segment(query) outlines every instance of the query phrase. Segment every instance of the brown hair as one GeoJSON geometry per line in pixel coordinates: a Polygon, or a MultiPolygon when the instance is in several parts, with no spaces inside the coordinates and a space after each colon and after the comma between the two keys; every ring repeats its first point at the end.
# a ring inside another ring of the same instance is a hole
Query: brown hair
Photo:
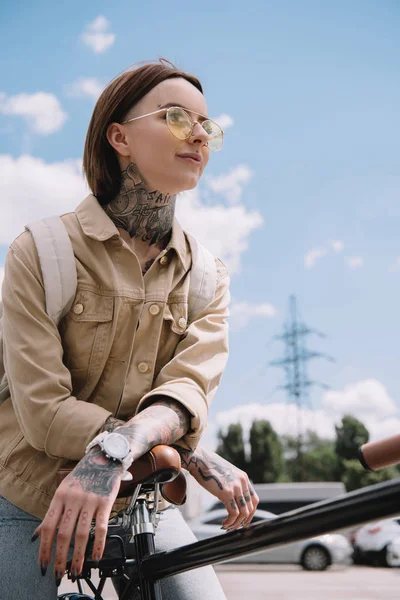
{"type": "Polygon", "coordinates": [[[107,86],[98,99],[93,112],[86,137],[83,160],[83,167],[89,187],[97,198],[100,204],[104,205],[111,201],[119,192],[121,171],[115,151],[109,143],[106,136],[108,126],[114,122],[121,122],[132,107],[159,83],[167,79],[181,77],[187,80],[203,93],[202,86],[197,78],[185,72],[178,69],[166,59],[160,58],[158,62],[148,62],[132,70],[127,71],[118,76],[107,86]]]}

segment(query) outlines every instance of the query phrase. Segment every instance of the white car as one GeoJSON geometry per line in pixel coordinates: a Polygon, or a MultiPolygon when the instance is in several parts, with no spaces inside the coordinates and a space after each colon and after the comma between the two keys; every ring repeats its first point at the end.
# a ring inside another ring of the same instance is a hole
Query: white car
{"type": "MultiPolygon", "coordinates": [[[[326,569],[332,564],[350,564],[353,551],[352,546],[342,534],[329,534],[300,541],[282,545],[245,556],[233,558],[225,562],[262,563],[285,563],[300,564],[305,570],[321,571],[326,569]]],[[[227,517],[226,509],[218,509],[204,513],[199,519],[187,521],[198,540],[225,534],[221,527],[222,521],[227,517]]],[[[251,523],[255,523],[265,520],[275,519],[278,515],[262,510],[257,510],[251,523]]]]}
{"type": "Polygon", "coordinates": [[[355,533],[353,545],[354,545],[354,558],[356,562],[369,562],[377,566],[398,566],[397,564],[393,564],[396,560],[393,554],[397,554],[398,544],[397,541],[394,548],[389,548],[390,544],[400,537],[400,517],[395,517],[364,525],[355,533]],[[389,557],[389,550],[391,554],[389,557]]]}

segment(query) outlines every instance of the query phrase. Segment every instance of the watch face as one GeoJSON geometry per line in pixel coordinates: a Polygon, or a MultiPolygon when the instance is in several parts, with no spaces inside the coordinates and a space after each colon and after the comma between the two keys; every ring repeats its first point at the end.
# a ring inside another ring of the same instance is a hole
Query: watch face
{"type": "Polygon", "coordinates": [[[113,458],[122,460],[126,457],[129,451],[130,447],[128,440],[122,435],[117,433],[112,433],[106,437],[103,443],[104,450],[107,454],[113,458]]]}

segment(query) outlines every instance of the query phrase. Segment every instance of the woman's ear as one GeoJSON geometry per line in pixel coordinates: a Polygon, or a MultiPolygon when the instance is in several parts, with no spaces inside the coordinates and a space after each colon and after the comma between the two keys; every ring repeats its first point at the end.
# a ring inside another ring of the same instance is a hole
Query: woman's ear
{"type": "Polygon", "coordinates": [[[130,156],[130,151],[126,134],[124,126],[118,123],[111,123],[107,129],[106,136],[110,144],[119,155],[124,156],[130,156]]]}

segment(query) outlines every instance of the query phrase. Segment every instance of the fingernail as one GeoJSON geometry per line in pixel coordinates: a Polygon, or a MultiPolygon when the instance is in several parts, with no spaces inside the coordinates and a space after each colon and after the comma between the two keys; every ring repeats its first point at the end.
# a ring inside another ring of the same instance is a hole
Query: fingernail
{"type": "Polygon", "coordinates": [[[34,542],[39,536],[39,534],[35,531],[31,538],[31,542],[34,542]]]}
{"type": "Polygon", "coordinates": [[[47,571],[47,563],[43,562],[42,564],[41,562],[41,572],[42,576],[45,576],[47,571]]]}
{"type": "Polygon", "coordinates": [[[74,584],[77,578],[77,574],[75,572],[71,572],[71,580],[74,584]]]}
{"type": "Polygon", "coordinates": [[[227,529],[223,526],[221,526],[221,530],[225,530],[227,529]]]}
{"type": "Polygon", "coordinates": [[[61,582],[62,577],[62,573],[58,572],[57,571],[55,577],[56,581],[55,582],[57,587],[59,587],[61,582]]]}

